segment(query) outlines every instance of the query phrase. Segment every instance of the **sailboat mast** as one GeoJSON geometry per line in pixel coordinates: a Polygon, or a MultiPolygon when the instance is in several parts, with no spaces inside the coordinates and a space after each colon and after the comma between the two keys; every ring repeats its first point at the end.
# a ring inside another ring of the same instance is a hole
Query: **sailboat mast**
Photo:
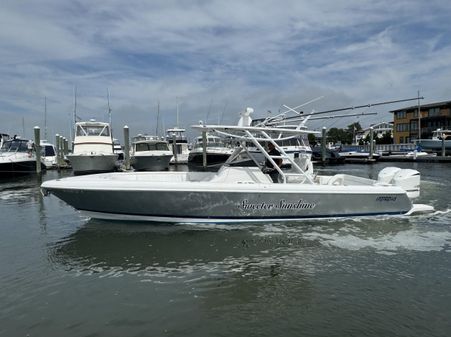
{"type": "Polygon", "coordinates": [[[74,90],[74,109],[73,118],[74,126],[77,121],[77,117],[76,113],[77,109],[77,88],[75,85],[74,90]]]}
{"type": "Polygon", "coordinates": [[[179,112],[178,97],[176,97],[176,125],[178,129],[179,126],[179,112]]]}
{"type": "Polygon", "coordinates": [[[44,112],[44,139],[47,139],[47,111],[46,96],[44,98],[45,111],[44,112]]]}
{"type": "Polygon", "coordinates": [[[112,109],[110,107],[110,95],[108,87],[107,89],[107,96],[108,108],[108,112],[110,128],[112,129],[112,113],[111,115],[112,109]]]}
{"type": "Polygon", "coordinates": [[[157,113],[156,130],[156,135],[159,136],[159,126],[160,110],[160,102],[158,99],[157,108],[157,113]]]}
{"type": "Polygon", "coordinates": [[[77,112],[77,88],[78,87],[74,86],[74,107],[73,114],[72,119],[73,117],[73,123],[70,122],[70,118],[69,120],[70,142],[72,144],[75,137],[75,130],[74,130],[77,119],[76,110],[77,112]]]}
{"type": "Polygon", "coordinates": [[[418,108],[418,140],[421,140],[421,116],[420,99],[420,92],[419,89],[417,94],[418,98],[418,102],[417,100],[418,108]]]}

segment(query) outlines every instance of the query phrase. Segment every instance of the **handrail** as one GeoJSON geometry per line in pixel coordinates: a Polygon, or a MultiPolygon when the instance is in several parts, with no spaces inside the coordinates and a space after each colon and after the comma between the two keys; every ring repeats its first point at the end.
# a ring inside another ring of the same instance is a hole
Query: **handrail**
{"type": "Polygon", "coordinates": [[[291,139],[303,134],[317,134],[320,132],[300,129],[298,128],[294,129],[275,127],[232,126],[213,125],[196,125],[192,128],[201,130],[203,132],[207,131],[211,132],[240,141],[239,147],[228,159],[225,164],[231,164],[244,150],[253,161],[261,168],[259,164],[249,151],[246,145],[246,142],[251,142],[258,149],[277,171],[283,179],[283,183],[287,183],[287,176],[301,176],[305,178],[310,184],[314,184],[312,177],[297,164],[277,143],[281,141],[291,139]],[[284,173],[282,169],[278,166],[274,160],[276,158],[286,159],[291,165],[296,172],[294,173],[284,173]],[[272,143],[281,155],[275,157],[270,155],[260,143],[261,141],[272,143]],[[277,134],[289,134],[286,137],[274,139],[269,136],[267,132],[277,132],[277,134]]]}

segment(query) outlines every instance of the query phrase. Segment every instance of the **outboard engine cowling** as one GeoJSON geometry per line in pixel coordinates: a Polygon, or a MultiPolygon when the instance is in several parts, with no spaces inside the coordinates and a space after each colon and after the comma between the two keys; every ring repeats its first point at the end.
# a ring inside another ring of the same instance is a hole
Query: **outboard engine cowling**
{"type": "Polygon", "coordinates": [[[401,169],[397,167],[387,167],[380,171],[377,182],[380,184],[388,184],[400,187],[406,191],[409,198],[415,198],[419,196],[420,192],[420,175],[419,171],[411,169],[401,169]]]}
{"type": "Polygon", "coordinates": [[[405,190],[406,190],[407,194],[409,198],[415,198],[419,197],[420,193],[420,172],[416,170],[410,169],[403,169],[396,173],[393,179],[393,183],[395,186],[399,186],[405,190]]]}
{"type": "Polygon", "coordinates": [[[396,173],[397,174],[400,170],[401,172],[401,169],[397,167],[386,167],[379,172],[378,177],[378,183],[383,184],[391,184],[393,183],[393,179],[396,173]]]}

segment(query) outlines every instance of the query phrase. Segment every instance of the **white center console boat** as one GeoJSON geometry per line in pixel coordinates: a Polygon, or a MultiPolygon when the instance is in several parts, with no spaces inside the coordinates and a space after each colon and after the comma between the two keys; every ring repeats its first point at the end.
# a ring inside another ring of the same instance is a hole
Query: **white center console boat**
{"type": "Polygon", "coordinates": [[[346,174],[328,176],[316,175],[308,157],[296,160],[287,155],[274,139],[269,136],[272,132],[282,132],[286,139],[317,132],[301,129],[260,126],[250,126],[249,109],[244,112],[238,126],[210,125],[192,126],[199,130],[231,138],[240,145],[218,172],[136,172],[114,173],[66,178],[43,182],[42,187],[43,192],[53,194],[87,215],[96,218],[165,222],[212,223],[260,222],[267,221],[292,221],[310,218],[325,218],[384,215],[407,215],[419,212],[429,212],[433,210],[431,206],[414,204],[412,200],[420,195],[420,172],[410,169],[388,168],[381,171],[377,180],[363,178],[346,174]],[[257,147],[279,172],[279,183],[273,183],[269,175],[262,172],[261,167],[242,167],[228,166],[243,152],[253,158],[247,147],[247,143],[257,147]],[[281,170],[275,163],[276,159],[285,159],[290,161],[292,168],[290,173],[281,170]],[[270,156],[261,143],[272,143],[280,153],[280,156],[270,156]]]}

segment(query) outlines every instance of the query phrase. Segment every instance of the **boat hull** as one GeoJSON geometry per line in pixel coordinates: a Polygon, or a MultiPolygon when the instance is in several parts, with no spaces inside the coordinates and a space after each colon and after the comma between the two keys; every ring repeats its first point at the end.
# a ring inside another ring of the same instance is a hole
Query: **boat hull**
{"type": "MultiPolygon", "coordinates": [[[[0,163],[0,177],[7,176],[21,175],[35,173],[36,171],[36,161],[24,161],[20,162],[0,163]]],[[[41,165],[41,169],[45,169],[45,166],[41,165]]]]}
{"type": "Polygon", "coordinates": [[[72,167],[73,171],[75,175],[81,174],[98,173],[114,171],[116,167],[116,163],[118,155],[116,154],[101,154],[99,155],[68,155],[67,157],[72,167]]]}
{"type": "Polygon", "coordinates": [[[137,155],[133,157],[133,163],[132,165],[135,170],[140,171],[163,171],[168,169],[170,161],[173,156],[171,155],[162,155],[140,156],[137,155]]]}
{"type": "Polygon", "coordinates": [[[148,183],[140,180],[138,176],[126,178],[108,188],[101,187],[107,185],[108,177],[103,181],[85,180],[73,181],[69,184],[63,180],[45,182],[42,186],[43,190],[53,194],[75,208],[93,217],[107,219],[170,222],[245,222],[278,220],[285,221],[313,218],[322,218],[405,214],[411,210],[412,204],[405,191],[397,187],[387,187],[365,186],[355,187],[351,193],[346,186],[320,186],[289,184],[252,184],[248,183],[236,184],[218,184],[213,191],[210,184],[202,182],[180,182],[174,174],[171,183],[148,183]]]}
{"type": "MultiPolygon", "coordinates": [[[[4,157],[0,157],[0,177],[6,177],[36,173],[36,157],[31,157],[27,159],[19,159],[12,156],[6,156],[4,157]]],[[[41,170],[45,170],[47,168],[41,162],[41,170]]]]}
{"type": "Polygon", "coordinates": [[[178,155],[177,153],[177,158],[174,156],[171,157],[170,163],[171,165],[180,164],[186,164],[188,163],[188,159],[189,153],[179,153],[178,155]]]}
{"type": "MultiPolygon", "coordinates": [[[[429,150],[437,151],[441,151],[442,149],[443,142],[441,140],[425,139],[421,139],[418,143],[421,147],[421,148],[429,150]]],[[[446,140],[444,142],[446,152],[451,151],[451,140],[446,140]]]]}

